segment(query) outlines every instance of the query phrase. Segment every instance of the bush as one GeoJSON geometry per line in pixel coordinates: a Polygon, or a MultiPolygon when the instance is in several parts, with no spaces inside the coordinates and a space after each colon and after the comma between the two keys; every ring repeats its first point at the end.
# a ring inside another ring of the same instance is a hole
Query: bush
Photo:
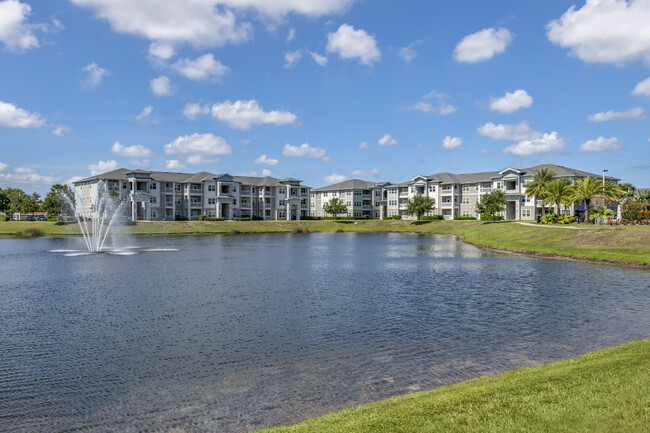
{"type": "Polygon", "coordinates": [[[264,219],[263,217],[256,216],[252,216],[252,220],[255,221],[265,220],[264,219]]]}
{"type": "Polygon", "coordinates": [[[442,215],[425,215],[420,218],[421,221],[427,221],[444,220],[444,216],[442,215]]]}
{"type": "Polygon", "coordinates": [[[341,217],[323,217],[319,219],[326,220],[335,220],[339,221],[350,220],[364,220],[369,219],[369,215],[362,215],[364,216],[356,217],[347,217],[349,216],[341,217]]]}
{"type": "Polygon", "coordinates": [[[235,217],[231,220],[236,221],[250,221],[250,217],[235,217]]]}
{"type": "Polygon", "coordinates": [[[184,216],[177,215],[175,218],[175,221],[188,221],[188,218],[184,216]]]}
{"type": "Polygon", "coordinates": [[[292,232],[298,234],[306,234],[310,233],[309,229],[306,227],[295,227],[292,232]]]}
{"type": "Polygon", "coordinates": [[[558,220],[558,215],[553,213],[550,213],[546,214],[540,219],[540,223],[543,224],[553,224],[557,222],[558,220]]]}
{"type": "Polygon", "coordinates": [[[21,237],[36,237],[43,236],[43,232],[35,228],[29,228],[17,233],[21,237]]]}
{"type": "Polygon", "coordinates": [[[5,216],[1,217],[3,221],[7,222],[10,221],[11,221],[11,217],[9,216],[5,216]]]}
{"type": "MultiPolygon", "coordinates": [[[[206,221],[223,221],[226,219],[224,218],[206,217],[204,216],[203,220],[206,221]]],[[[201,220],[201,216],[200,215],[199,220],[201,220]]]]}
{"type": "MultiPolygon", "coordinates": [[[[482,214],[479,218],[483,221],[493,221],[493,217],[490,215],[486,214],[482,214]]],[[[504,217],[500,215],[498,215],[494,217],[495,222],[496,221],[502,221],[504,217]]]]}
{"type": "Polygon", "coordinates": [[[454,217],[454,220],[476,220],[477,218],[473,216],[467,215],[460,215],[462,216],[458,216],[454,217]]]}
{"type": "Polygon", "coordinates": [[[58,221],[58,218],[54,217],[48,217],[47,219],[48,221],[53,222],[58,221]]]}
{"type": "Polygon", "coordinates": [[[571,224],[576,222],[576,221],[575,217],[567,215],[565,215],[559,218],[559,223],[564,224],[571,224]]]}
{"type": "Polygon", "coordinates": [[[308,216],[301,216],[301,220],[318,220],[322,219],[320,217],[308,216]]]}
{"type": "Polygon", "coordinates": [[[199,215],[198,219],[199,221],[203,221],[206,220],[206,215],[199,215]]]}
{"type": "Polygon", "coordinates": [[[390,219],[397,220],[401,220],[402,218],[402,216],[400,215],[395,215],[391,217],[390,218],[390,219]]]}

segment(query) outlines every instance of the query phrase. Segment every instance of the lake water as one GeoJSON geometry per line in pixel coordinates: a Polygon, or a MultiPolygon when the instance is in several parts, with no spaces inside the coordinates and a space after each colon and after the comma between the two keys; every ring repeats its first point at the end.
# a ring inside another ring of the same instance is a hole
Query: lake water
{"type": "Polygon", "coordinates": [[[129,241],[142,249],[170,249],[179,251],[145,251],[132,255],[89,255],[72,257],[47,251],[81,248],[81,238],[0,239],[0,432],[170,431],[175,432],[243,431],[291,423],[347,407],[524,366],[533,366],[650,336],[650,273],[646,271],[565,261],[538,259],[485,252],[446,235],[348,234],[295,234],[138,237],[129,241]]]}

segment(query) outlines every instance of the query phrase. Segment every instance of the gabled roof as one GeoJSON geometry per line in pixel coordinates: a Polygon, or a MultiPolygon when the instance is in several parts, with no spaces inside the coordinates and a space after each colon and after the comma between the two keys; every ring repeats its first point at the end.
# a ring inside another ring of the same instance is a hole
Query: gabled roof
{"type": "Polygon", "coordinates": [[[386,182],[380,183],[376,182],[372,182],[359,179],[352,179],[313,190],[314,192],[327,191],[350,190],[360,189],[363,190],[368,190],[376,187],[381,186],[386,184],[386,182]]]}
{"type": "MultiPolygon", "coordinates": [[[[563,166],[552,164],[541,164],[531,167],[525,168],[522,170],[525,174],[530,175],[534,174],[538,169],[543,168],[547,168],[552,170],[556,172],[558,177],[589,177],[602,178],[602,173],[600,174],[592,173],[563,166]]],[[[616,181],[621,180],[616,178],[608,176],[604,176],[606,180],[612,180],[616,181]]]]}

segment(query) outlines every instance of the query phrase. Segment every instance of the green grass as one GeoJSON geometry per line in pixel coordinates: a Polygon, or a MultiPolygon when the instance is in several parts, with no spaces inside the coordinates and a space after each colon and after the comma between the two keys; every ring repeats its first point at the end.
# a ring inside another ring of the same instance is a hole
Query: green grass
{"type": "MultiPolygon", "coordinates": [[[[476,245],[517,252],[550,255],[650,267],[650,226],[573,226],[581,229],[540,226],[529,226],[508,222],[494,224],[471,221],[433,221],[429,222],[363,220],[355,222],[349,221],[265,221],[243,222],[226,221],[222,222],[189,221],[177,222],[141,222],[134,226],[125,227],[131,234],[181,234],[307,232],[404,232],[452,234],[462,236],[466,241],[476,245]]],[[[58,226],[52,222],[12,222],[0,222],[0,234],[16,235],[28,228],[36,228],[46,235],[80,235],[77,224],[58,226]]]]}
{"type": "Polygon", "coordinates": [[[374,433],[475,432],[624,432],[628,433],[649,432],[650,426],[650,338],[612,348],[590,353],[580,358],[553,363],[541,367],[520,369],[495,376],[477,379],[428,391],[397,397],[303,422],[294,426],[263,430],[268,433],[355,433],[370,432],[374,433]]]}

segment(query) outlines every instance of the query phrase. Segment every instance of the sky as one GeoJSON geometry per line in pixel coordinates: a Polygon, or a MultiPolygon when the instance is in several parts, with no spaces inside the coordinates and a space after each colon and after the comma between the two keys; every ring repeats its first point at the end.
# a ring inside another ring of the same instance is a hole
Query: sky
{"type": "Polygon", "coordinates": [[[418,175],[491,171],[552,163],[615,177],[640,187],[650,187],[650,4],[650,0],[520,1],[246,0],[0,0],[0,187],[10,186],[45,193],[53,183],[63,183],[121,167],[163,171],[220,173],[297,178],[315,188],[353,178],[375,181],[404,182],[418,175]]]}

